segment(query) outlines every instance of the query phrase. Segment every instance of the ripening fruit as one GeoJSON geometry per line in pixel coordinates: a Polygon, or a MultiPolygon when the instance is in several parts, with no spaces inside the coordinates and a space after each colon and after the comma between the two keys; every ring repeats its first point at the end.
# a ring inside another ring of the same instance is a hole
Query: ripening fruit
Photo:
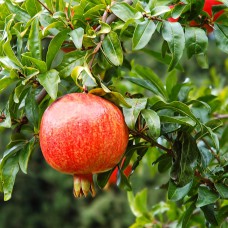
{"type": "Polygon", "coordinates": [[[92,174],[99,173],[109,170],[116,166],[123,156],[128,143],[128,129],[124,121],[123,115],[119,108],[110,102],[100,97],[91,94],[81,93],[73,93],[64,96],[58,99],[48,107],[43,116],[41,121],[40,132],[40,144],[43,155],[48,164],[58,171],[68,174],[74,175],[74,195],[77,197],[85,195],[90,191],[92,195],[95,195],[92,174]]]}

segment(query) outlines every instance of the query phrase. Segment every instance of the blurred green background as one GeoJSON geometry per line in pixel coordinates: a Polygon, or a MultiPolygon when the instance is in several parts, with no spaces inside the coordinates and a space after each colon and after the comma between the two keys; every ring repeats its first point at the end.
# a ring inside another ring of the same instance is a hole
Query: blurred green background
{"type": "MultiPolygon", "coordinates": [[[[135,219],[129,207],[127,199],[127,193],[123,190],[118,189],[116,186],[112,186],[107,190],[101,190],[97,188],[97,193],[96,198],[74,199],[72,192],[72,187],[73,181],[71,176],[61,174],[55,171],[48,166],[43,159],[41,151],[38,149],[33,152],[29,165],[27,176],[20,172],[17,176],[12,199],[7,202],[3,202],[3,195],[1,195],[0,204],[0,228],[16,228],[27,227],[36,228],[49,227],[58,228],[62,227],[67,228],[75,227],[80,228],[123,228],[128,227],[133,223],[135,219]]],[[[214,81],[219,79],[219,83],[227,84],[228,64],[228,57],[215,48],[212,35],[209,45],[208,59],[210,70],[210,75],[208,70],[202,69],[198,66],[195,59],[191,60],[183,58],[182,62],[185,72],[177,72],[181,81],[188,77],[197,86],[207,86],[210,80],[214,81]]],[[[148,198],[148,202],[149,208],[155,204],[166,199],[166,191],[156,188],[159,186],[166,183],[169,175],[157,173],[157,167],[148,162],[156,159],[156,150],[150,150],[143,159],[136,172],[131,178],[134,193],[147,187],[149,191],[148,198]]],[[[167,68],[147,54],[143,53],[129,53],[128,60],[132,59],[146,66],[150,66],[160,77],[164,79],[167,71],[167,68]]],[[[7,144],[10,140],[10,130],[6,130],[0,129],[0,156],[2,156],[7,144]]],[[[127,90],[136,92],[137,86],[123,82],[117,82],[118,89],[124,93],[127,90]]],[[[2,110],[9,94],[11,93],[11,88],[1,94],[0,99],[0,110],[2,110]]],[[[155,35],[148,48],[152,50],[157,50],[161,48],[158,38],[155,35]]]]}

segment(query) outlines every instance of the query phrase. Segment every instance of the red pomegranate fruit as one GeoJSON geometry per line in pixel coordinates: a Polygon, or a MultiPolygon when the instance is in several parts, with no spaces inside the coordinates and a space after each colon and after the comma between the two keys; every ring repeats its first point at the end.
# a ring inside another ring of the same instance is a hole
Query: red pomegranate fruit
{"type": "Polygon", "coordinates": [[[64,96],[58,99],[47,108],[42,117],[40,129],[40,144],[43,155],[49,165],[58,171],[68,174],[74,175],[74,193],[75,197],[79,197],[83,195],[87,195],[89,190],[94,197],[95,193],[93,182],[93,174],[106,171],[116,166],[123,156],[127,146],[128,140],[128,129],[125,123],[123,115],[119,108],[112,103],[100,97],[91,94],[83,93],[73,93],[64,96]]]}

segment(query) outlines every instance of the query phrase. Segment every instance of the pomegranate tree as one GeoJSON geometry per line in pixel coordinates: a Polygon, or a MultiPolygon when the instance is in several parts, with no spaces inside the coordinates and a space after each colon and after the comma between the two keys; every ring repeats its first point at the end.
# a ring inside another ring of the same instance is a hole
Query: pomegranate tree
{"type": "Polygon", "coordinates": [[[47,108],[41,120],[40,133],[40,144],[43,155],[49,165],[58,171],[68,174],[72,174],[74,178],[74,195],[77,197],[88,194],[89,190],[94,197],[95,192],[93,182],[93,174],[106,171],[116,166],[123,156],[128,142],[128,129],[125,123],[123,115],[119,108],[110,102],[100,97],[91,94],[81,93],[73,93],[64,96],[58,99],[47,108]]]}

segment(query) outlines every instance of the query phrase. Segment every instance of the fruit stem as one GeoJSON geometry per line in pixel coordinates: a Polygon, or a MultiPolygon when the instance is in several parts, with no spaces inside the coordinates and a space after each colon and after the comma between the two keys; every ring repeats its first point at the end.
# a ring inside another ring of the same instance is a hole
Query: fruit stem
{"type": "Polygon", "coordinates": [[[92,174],[82,174],[80,175],[74,174],[73,178],[74,180],[73,193],[76,198],[84,196],[86,197],[90,191],[91,194],[93,198],[96,194],[93,181],[93,177],[92,174]]]}

